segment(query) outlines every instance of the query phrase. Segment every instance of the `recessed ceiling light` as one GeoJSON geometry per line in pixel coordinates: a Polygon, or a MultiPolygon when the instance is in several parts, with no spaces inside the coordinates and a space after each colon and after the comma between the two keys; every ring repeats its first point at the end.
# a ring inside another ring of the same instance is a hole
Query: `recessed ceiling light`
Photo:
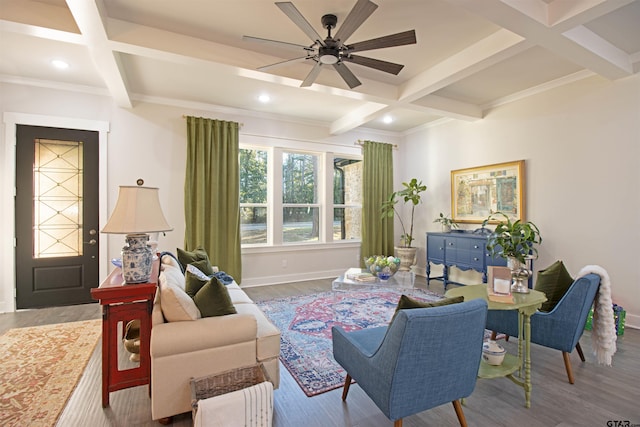
{"type": "Polygon", "coordinates": [[[55,68],[63,70],[63,69],[67,69],[69,66],[70,65],[66,62],[62,60],[56,59],[57,60],[52,60],[51,63],[55,68]]]}
{"type": "Polygon", "coordinates": [[[259,94],[258,100],[262,103],[266,103],[270,101],[270,96],[266,94],[261,94],[260,96],[259,94]]]}
{"type": "Polygon", "coordinates": [[[383,117],[383,121],[385,124],[389,124],[393,122],[393,118],[390,116],[388,115],[383,117]]]}

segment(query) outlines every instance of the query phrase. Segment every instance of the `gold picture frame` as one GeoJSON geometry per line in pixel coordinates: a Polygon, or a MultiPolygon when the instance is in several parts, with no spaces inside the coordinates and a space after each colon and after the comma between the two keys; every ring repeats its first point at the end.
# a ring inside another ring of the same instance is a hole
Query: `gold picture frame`
{"type": "Polygon", "coordinates": [[[498,211],[505,213],[512,220],[524,220],[525,196],[524,188],[525,174],[525,160],[509,162],[451,171],[451,205],[452,219],[459,223],[482,223],[489,215],[498,211]]]}

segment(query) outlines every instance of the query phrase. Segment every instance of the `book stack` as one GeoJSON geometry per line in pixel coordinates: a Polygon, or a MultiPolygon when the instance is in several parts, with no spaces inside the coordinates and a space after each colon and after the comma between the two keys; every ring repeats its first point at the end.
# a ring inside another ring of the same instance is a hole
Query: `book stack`
{"type": "Polygon", "coordinates": [[[348,270],[345,274],[345,279],[352,280],[358,282],[376,282],[377,277],[371,273],[367,272],[363,272],[362,269],[357,268],[353,268],[348,270]]]}

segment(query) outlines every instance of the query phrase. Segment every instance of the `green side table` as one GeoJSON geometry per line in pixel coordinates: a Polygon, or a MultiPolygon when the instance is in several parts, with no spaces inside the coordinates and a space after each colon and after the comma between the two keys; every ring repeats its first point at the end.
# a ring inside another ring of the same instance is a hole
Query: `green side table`
{"type": "Polygon", "coordinates": [[[514,303],[508,303],[489,301],[486,284],[477,285],[463,286],[447,291],[445,297],[463,296],[466,301],[474,299],[483,299],[488,302],[488,310],[518,310],[518,324],[519,336],[517,357],[507,353],[503,362],[500,366],[493,366],[488,364],[482,359],[478,374],[478,378],[488,378],[507,377],[525,389],[525,407],[530,408],[531,378],[530,335],[530,318],[547,299],[543,292],[532,290],[527,294],[513,293],[514,303]]]}

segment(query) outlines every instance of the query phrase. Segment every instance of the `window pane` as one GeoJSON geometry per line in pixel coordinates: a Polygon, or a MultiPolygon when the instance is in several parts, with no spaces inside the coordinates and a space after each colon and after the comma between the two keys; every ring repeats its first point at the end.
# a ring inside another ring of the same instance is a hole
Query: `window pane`
{"type": "Polygon", "coordinates": [[[342,240],[352,240],[361,238],[361,208],[334,208],[333,233],[333,241],[342,240]]]}
{"type": "Polygon", "coordinates": [[[240,149],[240,203],[267,203],[267,151],[250,149],[240,149]]]}
{"type": "Polygon", "coordinates": [[[336,157],[334,160],[334,178],[333,199],[334,205],[347,205],[334,207],[333,230],[333,241],[360,239],[361,235],[361,216],[362,194],[362,160],[357,160],[340,158],[336,157]]]}
{"type": "Polygon", "coordinates": [[[254,244],[267,243],[267,207],[241,207],[240,213],[241,215],[241,244],[254,244]]]}
{"type": "Polygon", "coordinates": [[[362,161],[358,160],[338,158],[334,158],[334,179],[333,200],[334,204],[354,204],[361,205],[362,197],[362,161]]]}
{"type": "Polygon", "coordinates": [[[287,243],[292,242],[318,241],[319,237],[319,208],[305,207],[285,207],[283,210],[283,242],[287,243]]]}
{"type": "Polygon", "coordinates": [[[318,180],[318,157],[314,155],[295,153],[289,153],[285,152],[283,155],[283,203],[302,204],[313,204],[317,203],[317,198],[316,183],[318,180]]]}

